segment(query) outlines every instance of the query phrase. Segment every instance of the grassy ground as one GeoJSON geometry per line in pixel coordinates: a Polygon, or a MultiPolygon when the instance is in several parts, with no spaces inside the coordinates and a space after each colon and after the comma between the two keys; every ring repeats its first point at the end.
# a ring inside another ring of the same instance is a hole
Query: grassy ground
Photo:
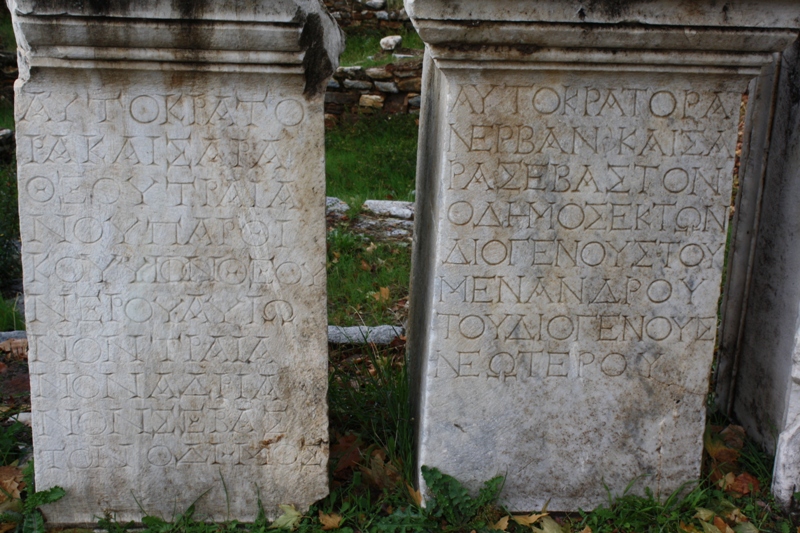
{"type": "MultiPolygon", "coordinates": [[[[416,119],[410,115],[365,115],[344,120],[326,133],[327,194],[342,199],[351,206],[350,217],[355,217],[366,199],[384,199],[413,200],[416,159],[417,129],[416,119]]],[[[357,325],[400,324],[404,318],[409,284],[410,260],[410,248],[406,242],[376,242],[355,232],[346,220],[328,231],[328,312],[330,324],[346,326],[357,325]]]]}
{"type": "Polygon", "coordinates": [[[328,324],[344,326],[360,325],[401,324],[404,318],[409,284],[410,260],[410,245],[406,242],[375,242],[348,229],[345,223],[328,231],[328,324]]]}
{"type": "Polygon", "coordinates": [[[346,118],[326,133],[326,153],[327,195],[342,199],[355,209],[359,208],[366,199],[378,199],[413,200],[414,178],[416,169],[417,119],[412,115],[390,115],[376,114],[346,118]]]}

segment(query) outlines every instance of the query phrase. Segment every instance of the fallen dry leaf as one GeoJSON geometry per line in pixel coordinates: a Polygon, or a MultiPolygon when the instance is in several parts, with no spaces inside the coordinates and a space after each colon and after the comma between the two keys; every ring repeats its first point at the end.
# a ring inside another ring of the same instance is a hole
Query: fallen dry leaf
{"type": "Polygon", "coordinates": [[[402,477],[397,469],[391,462],[387,460],[384,452],[380,449],[375,449],[370,456],[368,465],[359,467],[362,473],[368,483],[380,489],[388,489],[396,486],[401,483],[402,477]]]}
{"type": "Polygon", "coordinates": [[[757,478],[746,472],[735,477],[735,479],[724,488],[726,490],[744,495],[746,495],[752,492],[759,492],[760,485],[757,478]]]}
{"type": "Polygon", "coordinates": [[[731,471],[719,480],[718,485],[721,489],[726,490],[730,485],[734,483],[735,479],[735,475],[731,471]]]}
{"type": "Polygon", "coordinates": [[[723,533],[715,526],[707,522],[701,521],[700,523],[703,529],[704,533],[723,533]]]}
{"type": "Polygon", "coordinates": [[[377,245],[373,242],[372,242],[365,248],[365,252],[367,253],[371,253],[377,249],[377,245]]]}
{"type": "Polygon", "coordinates": [[[544,517],[548,515],[548,513],[540,513],[542,514],[519,515],[513,515],[512,517],[514,521],[520,525],[525,526],[530,526],[538,521],[544,517]]]}
{"type": "Polygon", "coordinates": [[[366,261],[362,259],[361,261],[360,268],[365,271],[369,272],[372,268],[371,267],[366,261]]]}
{"type": "Polygon", "coordinates": [[[746,434],[745,430],[742,426],[734,425],[728,425],[719,435],[727,446],[740,451],[744,446],[746,434]]]}
{"type": "Polygon", "coordinates": [[[579,533],[592,533],[592,529],[588,526],[587,526],[579,533]]]}
{"type": "Polygon", "coordinates": [[[509,521],[509,516],[504,516],[493,525],[491,529],[496,530],[502,531],[506,531],[508,527],[509,521]]]}
{"type": "Polygon", "coordinates": [[[324,514],[320,509],[319,514],[319,520],[323,527],[321,529],[325,531],[338,529],[342,523],[343,517],[337,514],[333,513],[329,514],[324,514]]]}
{"type": "Polygon", "coordinates": [[[390,300],[390,291],[388,287],[381,287],[378,292],[372,293],[371,295],[376,301],[380,302],[384,302],[390,300]]]}
{"type": "Polygon", "coordinates": [[[334,470],[334,474],[338,474],[347,470],[352,469],[361,461],[362,454],[359,448],[361,444],[359,437],[354,434],[349,434],[341,436],[331,448],[330,453],[332,457],[339,457],[334,470]]]}
{"type": "Polygon", "coordinates": [[[542,513],[546,515],[542,517],[541,522],[541,527],[530,526],[535,533],[563,533],[561,526],[553,519],[549,516],[546,516],[547,513],[542,513]]]}
{"type": "Polygon", "coordinates": [[[4,466],[0,468],[0,503],[5,502],[10,498],[17,500],[21,498],[20,493],[24,488],[23,475],[21,469],[14,466],[4,466]]]}
{"type": "Polygon", "coordinates": [[[694,517],[702,521],[707,522],[713,520],[714,516],[714,512],[708,509],[700,507],[697,507],[694,517]]]}
{"type": "MultiPolygon", "coordinates": [[[[726,515],[726,519],[730,522],[737,524],[750,521],[740,510],[741,509],[735,508],[726,515]]],[[[800,531],[797,532],[800,533],[800,531]]]]}
{"type": "Polygon", "coordinates": [[[0,533],[6,533],[15,529],[17,525],[16,523],[0,523],[0,533]]]}
{"type": "Polygon", "coordinates": [[[724,520],[722,520],[719,516],[715,517],[713,522],[714,526],[718,528],[721,533],[734,533],[733,531],[724,520]]]}
{"type": "Polygon", "coordinates": [[[279,505],[279,509],[283,512],[269,527],[268,529],[289,529],[294,530],[297,526],[302,518],[302,514],[297,511],[294,505],[279,505]]]}
{"type": "Polygon", "coordinates": [[[407,490],[412,500],[417,506],[421,506],[422,500],[421,491],[417,489],[414,489],[410,483],[406,483],[407,490]]]}

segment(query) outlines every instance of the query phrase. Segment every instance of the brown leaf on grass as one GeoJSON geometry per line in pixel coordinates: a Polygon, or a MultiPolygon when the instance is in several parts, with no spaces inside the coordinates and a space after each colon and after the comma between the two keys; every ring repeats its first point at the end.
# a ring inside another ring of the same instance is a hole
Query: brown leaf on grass
{"type": "Polygon", "coordinates": [[[323,527],[321,529],[325,531],[338,529],[341,525],[343,518],[342,516],[334,513],[328,514],[324,514],[320,509],[319,514],[319,520],[323,527]]]}
{"type": "Polygon", "coordinates": [[[11,499],[20,500],[20,493],[24,488],[23,475],[21,469],[14,466],[4,466],[0,468],[0,503],[5,502],[11,499]]]}
{"type": "Polygon", "coordinates": [[[372,268],[366,261],[362,259],[360,264],[360,268],[364,271],[366,271],[368,272],[372,270],[372,268]]]}
{"type": "Polygon", "coordinates": [[[714,526],[718,528],[721,533],[734,533],[727,523],[721,518],[719,516],[715,517],[713,522],[714,526]]]}
{"type": "Polygon", "coordinates": [[[725,490],[738,493],[742,495],[746,495],[752,492],[759,492],[760,486],[758,480],[750,474],[745,472],[735,477],[732,483],[728,484],[725,490]]]}
{"type": "Polygon", "coordinates": [[[518,524],[524,526],[530,526],[548,515],[548,513],[540,513],[542,514],[518,515],[512,515],[512,519],[518,524]]]}
{"type": "Polygon", "coordinates": [[[734,425],[730,425],[721,431],[719,435],[725,444],[730,448],[738,450],[741,450],[744,446],[746,434],[745,430],[742,426],[734,425]]]}
{"type": "Polygon", "coordinates": [[[340,437],[330,449],[330,453],[332,458],[338,457],[334,470],[334,475],[339,474],[352,469],[361,461],[362,455],[359,448],[361,442],[358,436],[352,433],[340,437]]]}
{"type": "Polygon", "coordinates": [[[592,533],[592,529],[588,526],[587,526],[579,533],[592,533]]]}
{"type": "Polygon", "coordinates": [[[735,508],[729,512],[725,517],[727,521],[732,523],[737,524],[750,521],[740,510],[741,509],[735,508]]]}
{"type": "Polygon", "coordinates": [[[717,527],[712,524],[710,524],[707,522],[701,521],[700,523],[703,529],[704,533],[723,533],[717,527]]]}
{"type": "Polygon", "coordinates": [[[386,455],[382,449],[378,448],[373,451],[370,455],[368,465],[361,466],[360,469],[365,478],[368,483],[380,489],[389,489],[398,485],[402,482],[402,477],[397,469],[386,457],[386,455]]]}
{"type": "Polygon", "coordinates": [[[407,490],[412,500],[417,506],[421,506],[422,500],[421,491],[417,489],[414,489],[410,483],[406,483],[407,490]]]}
{"type": "Polygon", "coordinates": [[[682,521],[679,524],[679,529],[684,532],[687,533],[698,533],[698,531],[696,527],[692,524],[687,524],[682,521]]]}
{"type": "Polygon", "coordinates": [[[506,531],[508,527],[509,523],[509,516],[504,516],[493,525],[492,525],[491,529],[493,530],[506,531]]]}
{"type": "Polygon", "coordinates": [[[26,356],[28,348],[28,341],[25,339],[10,339],[0,343],[0,351],[11,354],[11,356],[17,359],[24,359],[26,356]]]}
{"type": "Polygon", "coordinates": [[[725,443],[718,435],[713,434],[707,430],[704,437],[704,447],[711,458],[718,463],[723,464],[734,464],[738,461],[739,455],[739,451],[728,446],[725,443]]]}
{"type": "Polygon", "coordinates": [[[390,291],[388,287],[381,287],[378,292],[372,293],[371,295],[376,301],[380,302],[384,302],[390,300],[390,291]]]}
{"type": "Polygon", "coordinates": [[[0,523],[0,533],[6,533],[15,529],[17,525],[18,524],[11,522],[13,523],[0,523]]]}
{"type": "Polygon", "coordinates": [[[718,480],[718,485],[722,490],[727,490],[729,486],[733,484],[735,480],[735,473],[730,472],[718,480]]]}

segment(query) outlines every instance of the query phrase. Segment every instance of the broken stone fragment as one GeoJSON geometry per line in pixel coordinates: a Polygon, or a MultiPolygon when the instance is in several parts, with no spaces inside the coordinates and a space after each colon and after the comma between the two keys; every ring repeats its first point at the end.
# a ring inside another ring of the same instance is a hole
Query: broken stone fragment
{"type": "Polygon", "coordinates": [[[402,37],[398,35],[391,35],[393,36],[388,36],[381,39],[380,42],[381,49],[385,51],[393,51],[401,45],[402,41],[402,37]]]}

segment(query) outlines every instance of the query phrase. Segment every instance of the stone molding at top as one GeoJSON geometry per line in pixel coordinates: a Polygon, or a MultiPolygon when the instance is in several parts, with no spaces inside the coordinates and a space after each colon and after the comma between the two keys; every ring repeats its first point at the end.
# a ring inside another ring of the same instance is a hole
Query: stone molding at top
{"type": "Polygon", "coordinates": [[[705,74],[727,67],[755,68],[770,61],[769,53],[785,49],[796,38],[800,20],[796,3],[791,0],[771,1],[767,10],[763,2],[747,1],[719,3],[708,0],[697,2],[678,0],[653,1],[649,0],[545,0],[534,2],[519,0],[500,0],[489,2],[459,2],[406,0],[406,9],[422,39],[430,46],[433,57],[438,60],[546,62],[560,63],[557,68],[564,68],[564,63],[621,64],[634,64],[645,70],[651,69],[647,65],[680,66],[683,71],[688,67],[702,67],[705,74]]]}
{"type": "Polygon", "coordinates": [[[174,70],[211,70],[304,73],[307,81],[306,92],[317,94],[324,91],[324,82],[338,67],[338,58],[344,47],[344,36],[336,23],[319,0],[173,0],[169,2],[154,0],[73,1],[67,0],[7,0],[19,36],[24,36],[24,41],[17,41],[20,52],[20,78],[27,79],[27,69],[34,67],[59,67],[161,70],[166,62],[174,70]]]}

